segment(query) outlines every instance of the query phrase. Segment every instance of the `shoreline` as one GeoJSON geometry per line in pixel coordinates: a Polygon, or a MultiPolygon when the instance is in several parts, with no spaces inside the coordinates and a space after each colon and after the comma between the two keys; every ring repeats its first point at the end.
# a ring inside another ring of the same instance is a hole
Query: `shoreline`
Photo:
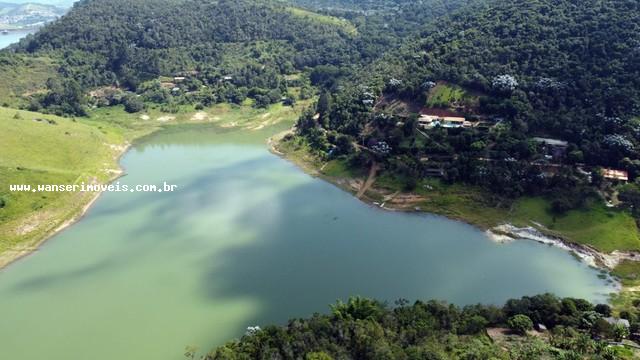
{"type": "MultiPolygon", "coordinates": [[[[8,249],[0,254],[0,272],[18,260],[27,256],[38,250],[48,240],[83,218],[88,211],[98,199],[102,193],[102,190],[91,195],[81,199],[81,204],[68,214],[58,219],[59,221],[48,230],[39,235],[34,237],[31,243],[16,245],[14,249],[8,249]]],[[[148,124],[147,123],[140,133],[129,133],[130,137],[125,136],[125,139],[123,143],[108,145],[113,149],[118,151],[114,155],[114,159],[118,167],[118,172],[114,172],[104,184],[109,184],[121,177],[126,175],[120,163],[121,158],[129,151],[132,146],[157,132],[165,130],[170,127],[183,126],[195,126],[204,125],[201,123],[194,123],[193,119],[183,122],[176,121],[173,119],[167,122],[148,124]]],[[[217,124],[211,123],[217,127],[217,124]]]]}
{"type": "MultiPolygon", "coordinates": [[[[98,191],[93,194],[85,204],[80,207],[80,210],[75,212],[71,217],[63,219],[61,223],[54,228],[45,232],[36,240],[23,249],[7,250],[4,254],[0,254],[0,272],[19,260],[28,256],[39,250],[44,243],[63,231],[83,218],[86,214],[99,198],[103,191],[98,191]]],[[[120,152],[116,155],[115,160],[118,165],[119,171],[113,176],[108,179],[104,184],[109,184],[125,175],[126,175],[120,163],[121,158],[127,153],[132,146],[130,142],[126,142],[120,152]]]]}
{"type": "MultiPolygon", "coordinates": [[[[570,253],[589,266],[597,269],[604,270],[610,273],[623,260],[640,261],[640,253],[620,251],[616,250],[610,253],[603,253],[589,246],[572,242],[560,236],[545,231],[542,225],[523,227],[518,227],[506,222],[493,226],[489,226],[473,222],[458,216],[452,216],[421,210],[417,207],[413,208],[402,207],[387,203],[379,203],[365,195],[357,199],[370,205],[387,211],[416,212],[441,216],[471,225],[484,232],[489,239],[497,243],[505,243],[518,240],[526,240],[557,247],[570,253]]],[[[292,133],[293,128],[270,137],[267,141],[270,152],[294,164],[311,176],[322,179],[355,196],[354,190],[347,180],[334,178],[330,176],[323,175],[318,167],[313,165],[311,161],[307,161],[294,157],[278,148],[278,144],[286,134],[292,133]]],[[[620,281],[618,281],[619,291],[622,291],[623,287],[620,281]]]]}
{"type": "Polygon", "coordinates": [[[637,253],[631,252],[625,252],[616,250],[610,253],[603,253],[589,246],[575,243],[566,240],[561,237],[548,234],[532,226],[524,227],[518,227],[508,223],[505,223],[485,230],[488,237],[492,240],[498,243],[503,243],[518,240],[528,240],[556,247],[572,253],[588,265],[599,269],[612,270],[621,262],[625,260],[636,261],[640,261],[640,257],[637,253]]]}

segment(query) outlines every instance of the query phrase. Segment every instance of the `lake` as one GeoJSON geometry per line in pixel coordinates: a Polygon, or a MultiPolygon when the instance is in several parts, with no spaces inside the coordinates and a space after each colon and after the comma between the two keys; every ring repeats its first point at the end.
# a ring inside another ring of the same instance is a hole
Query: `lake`
{"type": "Polygon", "coordinates": [[[0,49],[2,49],[12,44],[17,42],[22,38],[30,34],[35,32],[35,30],[18,30],[14,31],[10,31],[8,34],[0,34],[0,49]]]}
{"type": "Polygon", "coordinates": [[[437,216],[389,212],[368,205],[332,185],[307,175],[290,163],[268,152],[262,132],[223,131],[212,127],[167,130],[139,142],[121,161],[128,175],[119,180],[120,184],[177,184],[179,190],[169,193],[104,193],[82,220],[46,242],[39,251],[0,271],[0,359],[86,360],[181,359],[185,345],[198,345],[203,352],[243,334],[247,326],[283,323],[289,318],[327,311],[329,304],[354,294],[390,301],[397,299],[444,299],[461,305],[480,302],[500,304],[508,298],[547,292],[604,302],[613,288],[594,270],[558,249],[528,241],[496,244],[477,228],[437,216]]]}

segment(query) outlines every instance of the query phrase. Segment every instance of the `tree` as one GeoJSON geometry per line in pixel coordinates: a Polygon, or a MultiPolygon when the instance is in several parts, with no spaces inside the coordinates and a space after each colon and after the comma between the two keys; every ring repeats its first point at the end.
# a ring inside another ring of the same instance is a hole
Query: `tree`
{"type": "Polygon", "coordinates": [[[133,95],[128,95],[123,98],[122,102],[126,111],[130,113],[134,113],[142,111],[145,107],[144,104],[137,96],[133,95]]]}
{"type": "Polygon", "coordinates": [[[461,333],[468,334],[476,334],[481,332],[485,330],[488,322],[483,316],[478,315],[474,315],[464,321],[461,328],[461,333]]]}
{"type": "Polygon", "coordinates": [[[619,200],[620,200],[628,204],[633,210],[634,214],[638,215],[640,212],[640,189],[637,185],[633,184],[626,184],[619,189],[619,200]]]}
{"type": "Polygon", "coordinates": [[[616,324],[613,329],[613,334],[615,341],[616,341],[620,342],[621,341],[629,336],[629,329],[625,326],[621,324],[616,324]]]}
{"type": "Polygon", "coordinates": [[[599,313],[604,316],[607,317],[611,316],[612,312],[612,310],[610,306],[606,304],[597,304],[594,309],[597,313],[599,313]]]}
{"type": "Polygon", "coordinates": [[[518,334],[522,335],[526,335],[527,331],[533,329],[533,323],[529,317],[525,315],[519,314],[512,317],[508,320],[507,324],[511,330],[518,334]]]}
{"type": "Polygon", "coordinates": [[[380,303],[376,301],[356,296],[357,297],[350,297],[346,304],[339,300],[336,304],[331,306],[332,314],[339,319],[351,319],[355,320],[376,319],[381,315],[384,310],[380,303]]]}
{"type": "Polygon", "coordinates": [[[330,110],[330,96],[327,92],[323,92],[320,96],[317,104],[316,109],[320,117],[320,121],[323,125],[327,123],[328,121],[328,114],[330,110]]]}

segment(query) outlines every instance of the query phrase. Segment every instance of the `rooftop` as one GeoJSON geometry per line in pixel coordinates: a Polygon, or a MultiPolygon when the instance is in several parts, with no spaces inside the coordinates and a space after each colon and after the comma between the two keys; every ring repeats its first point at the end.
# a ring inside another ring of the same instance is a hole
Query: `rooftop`
{"type": "Polygon", "coordinates": [[[603,319],[609,323],[609,324],[614,325],[621,325],[627,327],[631,326],[630,325],[629,321],[625,319],[619,319],[612,317],[607,317],[603,319]]]}
{"type": "Polygon", "coordinates": [[[628,181],[628,172],[623,170],[610,169],[606,168],[604,169],[603,170],[603,175],[605,178],[618,180],[627,181],[628,181]]]}
{"type": "Polygon", "coordinates": [[[537,142],[546,144],[547,145],[556,146],[560,146],[564,147],[568,146],[568,142],[558,139],[547,138],[539,137],[534,137],[533,140],[537,142]]]}

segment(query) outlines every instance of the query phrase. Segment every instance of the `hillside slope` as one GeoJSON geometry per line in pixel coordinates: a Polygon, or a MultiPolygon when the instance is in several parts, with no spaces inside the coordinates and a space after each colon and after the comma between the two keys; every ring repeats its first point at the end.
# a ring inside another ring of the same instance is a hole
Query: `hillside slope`
{"type": "Polygon", "coordinates": [[[119,172],[116,160],[122,150],[123,138],[121,131],[106,124],[97,125],[53,116],[4,108],[0,108],[0,142],[2,146],[2,154],[0,163],[0,268],[15,258],[16,254],[27,253],[47,234],[80,212],[82,207],[94,196],[95,192],[28,192],[10,191],[10,185],[29,185],[34,186],[50,184],[55,185],[89,183],[103,183],[119,172]]]}
{"type": "Polygon", "coordinates": [[[609,134],[633,136],[627,121],[640,114],[640,64],[637,60],[640,53],[640,4],[636,1],[623,0],[607,1],[592,0],[577,2],[561,0],[511,1],[495,1],[462,10],[434,25],[434,30],[417,41],[409,41],[403,53],[380,61],[377,74],[394,75],[405,82],[405,90],[420,96],[425,81],[446,80],[511,101],[495,104],[497,108],[489,109],[526,123],[528,130],[546,132],[577,142],[587,139],[594,140],[609,134]],[[511,89],[501,87],[495,80],[502,75],[512,77],[516,83],[511,89]],[[621,121],[613,124],[606,117],[622,117],[621,121]]]}
{"type": "Polygon", "coordinates": [[[8,2],[0,2],[0,29],[5,29],[31,27],[39,26],[45,23],[50,22],[55,20],[64,14],[66,10],[60,7],[52,5],[35,3],[22,3],[20,4],[8,2]]]}
{"type": "MultiPolygon", "coordinates": [[[[357,61],[358,56],[349,45],[351,31],[342,26],[299,16],[287,10],[284,4],[267,1],[208,1],[112,0],[106,1],[86,0],[76,4],[68,14],[58,21],[45,27],[32,38],[21,43],[17,50],[32,53],[63,49],[72,60],[68,60],[65,69],[84,85],[95,85],[108,83],[119,80],[134,86],[139,81],[186,70],[192,70],[201,65],[212,67],[221,64],[227,51],[226,47],[237,43],[247,47],[264,41],[270,44],[271,66],[277,67],[284,72],[315,65],[319,62],[340,64],[357,61]]],[[[251,59],[237,59],[241,64],[251,59]]],[[[253,52],[252,57],[258,58],[261,54],[253,52]]]]}

